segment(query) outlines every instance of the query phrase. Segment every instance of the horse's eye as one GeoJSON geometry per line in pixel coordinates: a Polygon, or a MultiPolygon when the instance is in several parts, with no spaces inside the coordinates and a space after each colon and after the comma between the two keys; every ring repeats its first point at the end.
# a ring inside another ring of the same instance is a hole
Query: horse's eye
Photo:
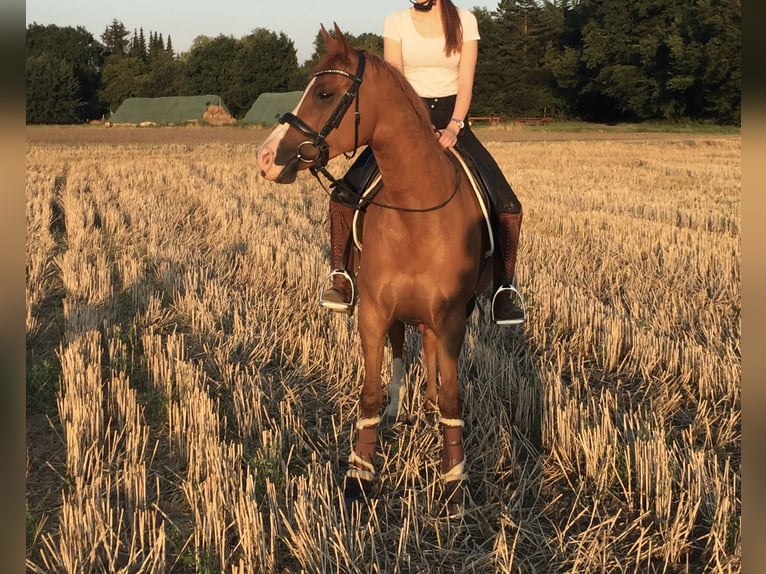
{"type": "Polygon", "coordinates": [[[325,91],[320,91],[318,94],[318,98],[321,100],[327,100],[331,98],[332,98],[333,94],[329,92],[325,91]]]}

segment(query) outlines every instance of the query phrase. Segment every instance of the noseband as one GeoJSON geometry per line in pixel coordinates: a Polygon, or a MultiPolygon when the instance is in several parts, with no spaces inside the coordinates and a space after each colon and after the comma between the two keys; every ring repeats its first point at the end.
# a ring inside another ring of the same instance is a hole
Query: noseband
{"type": "Polygon", "coordinates": [[[296,156],[302,162],[311,164],[309,169],[316,178],[319,171],[334,183],[335,179],[326,171],[326,166],[329,160],[329,147],[325,139],[332,130],[338,128],[351,103],[355,102],[354,123],[354,150],[349,154],[344,153],[344,157],[351,158],[356,154],[358,143],[358,132],[360,120],[358,91],[364,74],[366,59],[364,52],[357,49],[358,59],[358,66],[355,75],[341,69],[331,69],[319,70],[313,74],[313,78],[327,74],[335,74],[344,76],[351,80],[351,86],[343,95],[328,119],[319,132],[310,127],[301,119],[291,112],[284,113],[278,120],[280,124],[288,124],[309,139],[300,142],[296,149],[296,156]],[[307,146],[315,152],[310,158],[302,153],[307,146]]]}

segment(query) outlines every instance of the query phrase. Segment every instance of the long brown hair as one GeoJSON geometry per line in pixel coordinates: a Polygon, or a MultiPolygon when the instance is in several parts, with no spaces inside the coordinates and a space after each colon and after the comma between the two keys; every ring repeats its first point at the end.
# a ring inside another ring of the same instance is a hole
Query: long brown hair
{"type": "Polygon", "coordinates": [[[462,25],[457,7],[453,4],[451,0],[438,0],[441,4],[441,15],[442,23],[445,39],[445,52],[447,56],[451,56],[454,52],[460,52],[462,48],[462,38],[463,34],[462,25]]]}

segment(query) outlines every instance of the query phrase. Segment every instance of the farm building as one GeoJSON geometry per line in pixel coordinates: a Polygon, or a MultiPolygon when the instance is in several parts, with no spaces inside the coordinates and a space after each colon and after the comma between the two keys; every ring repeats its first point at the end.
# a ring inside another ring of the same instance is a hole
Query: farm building
{"type": "Polygon", "coordinates": [[[259,95],[243,119],[240,120],[241,123],[263,125],[272,125],[276,124],[278,119],[283,113],[291,111],[296,107],[302,94],[301,90],[281,93],[271,92],[266,92],[259,95]]]}
{"type": "Polygon", "coordinates": [[[175,96],[151,98],[139,97],[127,98],[114,114],[107,120],[107,125],[181,125],[191,123],[206,123],[215,125],[232,124],[236,122],[219,96],[215,95],[200,95],[196,96],[175,96]]]}

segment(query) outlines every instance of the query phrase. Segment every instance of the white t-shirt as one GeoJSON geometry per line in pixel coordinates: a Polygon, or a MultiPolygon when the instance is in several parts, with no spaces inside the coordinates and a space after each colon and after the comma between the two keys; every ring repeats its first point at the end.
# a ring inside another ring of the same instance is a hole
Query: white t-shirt
{"type": "MultiPolygon", "coordinates": [[[[425,38],[418,33],[413,24],[409,9],[390,14],[384,21],[383,36],[401,43],[403,66],[403,73],[420,97],[442,97],[456,94],[458,86],[458,68],[461,54],[457,52],[447,57],[444,50],[445,40],[443,35],[433,38],[425,38]]],[[[464,42],[480,39],[476,17],[468,10],[457,7],[462,26],[464,42]]]]}

